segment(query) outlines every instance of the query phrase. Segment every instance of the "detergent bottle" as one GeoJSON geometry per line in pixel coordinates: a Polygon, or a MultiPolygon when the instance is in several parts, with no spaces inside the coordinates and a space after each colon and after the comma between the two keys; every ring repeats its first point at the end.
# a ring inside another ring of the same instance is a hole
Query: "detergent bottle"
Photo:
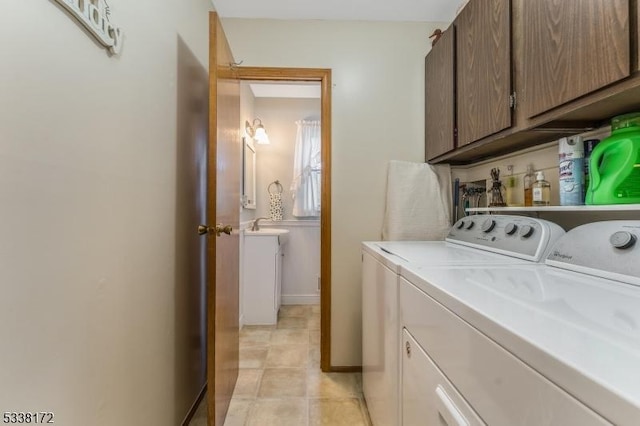
{"type": "Polygon", "coordinates": [[[601,141],[592,152],[589,164],[589,185],[586,195],[586,204],[594,205],[611,204],[629,204],[640,203],[640,113],[632,113],[619,116],[612,119],[612,132],[611,136],[601,141]]]}

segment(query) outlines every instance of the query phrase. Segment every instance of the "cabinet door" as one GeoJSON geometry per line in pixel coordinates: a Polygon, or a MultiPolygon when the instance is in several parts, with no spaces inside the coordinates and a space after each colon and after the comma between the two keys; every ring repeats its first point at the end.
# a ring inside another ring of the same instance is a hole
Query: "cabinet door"
{"type": "Polygon", "coordinates": [[[480,426],[485,424],[442,373],[431,359],[408,332],[404,329],[403,333],[402,384],[402,424],[408,426],[414,425],[433,426],[480,426]]]}
{"type": "Polygon", "coordinates": [[[425,152],[427,161],[454,149],[455,145],[455,55],[455,28],[452,26],[443,33],[440,39],[425,58],[425,152]]]}
{"type": "Polygon", "coordinates": [[[636,70],[640,72],[640,2],[639,0],[636,4],[636,16],[637,14],[636,21],[636,29],[635,42],[637,51],[636,56],[637,60],[636,61],[636,70]]]}
{"type": "Polygon", "coordinates": [[[275,271],[274,302],[274,307],[276,320],[277,322],[278,313],[281,305],[282,281],[282,266],[284,253],[282,244],[281,246],[280,244],[279,249],[276,253],[275,258],[275,271]]]}
{"type": "Polygon", "coordinates": [[[522,31],[523,40],[524,106],[527,117],[531,117],[610,84],[630,75],[629,0],[526,0],[521,2],[524,19],[522,31]]]}
{"type": "Polygon", "coordinates": [[[510,0],[471,0],[456,19],[457,99],[458,146],[463,146],[511,126],[512,120],[510,102],[511,86],[511,59],[510,0]]]}

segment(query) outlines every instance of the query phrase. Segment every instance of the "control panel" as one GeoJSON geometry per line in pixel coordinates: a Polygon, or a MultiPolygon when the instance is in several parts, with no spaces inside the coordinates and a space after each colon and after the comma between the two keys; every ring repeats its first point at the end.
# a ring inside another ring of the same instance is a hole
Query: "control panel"
{"type": "Polygon", "coordinates": [[[560,268],[584,272],[594,275],[640,285],[640,244],[637,240],[640,236],[640,221],[606,221],[591,223],[574,228],[563,236],[551,250],[546,260],[547,264],[560,268]]]}
{"type": "Polygon", "coordinates": [[[549,248],[564,232],[559,226],[551,222],[539,219],[520,216],[496,215],[477,215],[465,217],[456,222],[449,232],[446,241],[467,246],[539,262],[543,261],[549,248]]]}

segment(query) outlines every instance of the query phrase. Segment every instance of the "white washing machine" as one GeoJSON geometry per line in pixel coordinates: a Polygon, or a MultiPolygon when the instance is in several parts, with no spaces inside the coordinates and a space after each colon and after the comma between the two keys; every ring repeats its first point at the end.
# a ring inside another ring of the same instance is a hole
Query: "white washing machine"
{"type": "Polygon", "coordinates": [[[564,232],[559,226],[547,221],[519,216],[470,216],[459,220],[451,229],[445,241],[417,242],[364,242],[362,257],[363,385],[363,391],[374,426],[398,425],[402,423],[399,397],[400,387],[401,329],[398,307],[400,269],[405,265],[445,266],[526,265],[540,263],[551,246],[564,232]]]}
{"type": "Polygon", "coordinates": [[[401,267],[400,302],[403,331],[402,386],[401,395],[404,425],[460,425],[487,424],[492,426],[539,425],[585,426],[596,425],[640,425],[640,286],[640,221],[613,221],[593,223],[575,228],[562,237],[550,251],[544,266],[518,265],[463,268],[459,267],[429,267],[405,264],[401,267]]]}

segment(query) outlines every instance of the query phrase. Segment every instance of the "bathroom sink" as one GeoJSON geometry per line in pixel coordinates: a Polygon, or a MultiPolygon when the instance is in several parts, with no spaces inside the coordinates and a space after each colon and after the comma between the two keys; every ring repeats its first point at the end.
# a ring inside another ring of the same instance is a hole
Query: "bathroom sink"
{"type": "Polygon", "coordinates": [[[284,229],[270,228],[261,228],[255,232],[250,229],[245,230],[245,236],[258,237],[278,237],[278,244],[281,245],[285,243],[288,238],[289,230],[284,229]]]}
{"type": "Polygon", "coordinates": [[[266,236],[277,236],[290,233],[288,232],[290,231],[285,229],[269,228],[260,228],[260,229],[256,231],[252,231],[250,228],[245,231],[247,235],[266,236]]]}

